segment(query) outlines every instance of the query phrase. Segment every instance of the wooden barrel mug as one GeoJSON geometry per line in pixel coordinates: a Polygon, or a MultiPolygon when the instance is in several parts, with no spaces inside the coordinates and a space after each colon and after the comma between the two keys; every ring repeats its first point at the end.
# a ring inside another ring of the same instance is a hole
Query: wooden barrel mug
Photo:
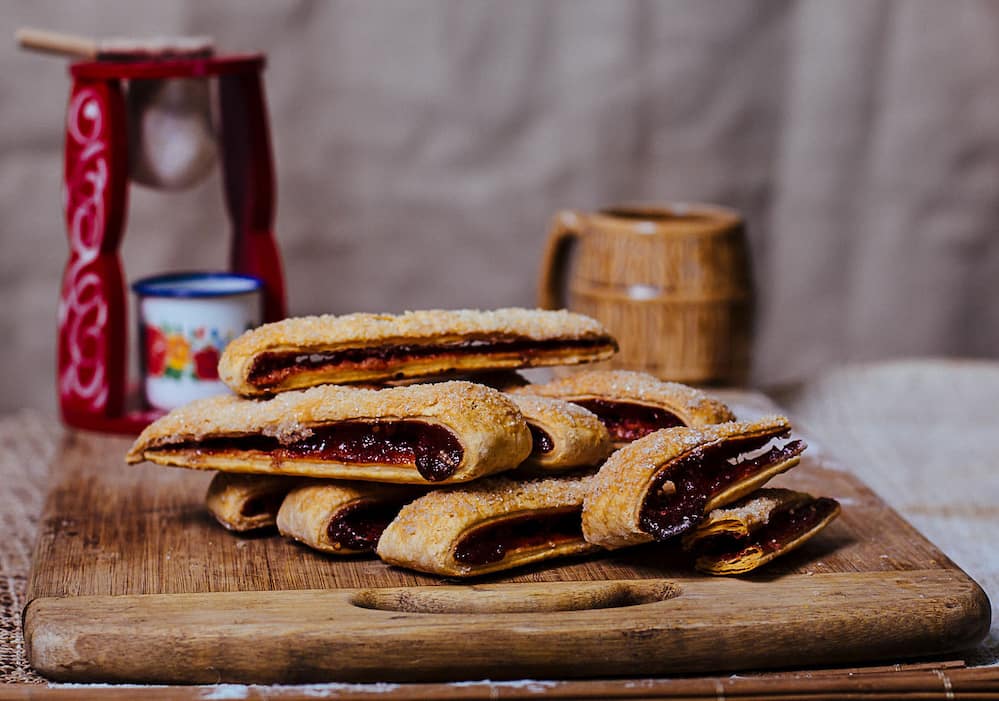
{"type": "Polygon", "coordinates": [[[614,207],[591,213],[564,211],[557,214],[550,231],[540,276],[539,305],[547,309],[568,308],[599,319],[618,339],[621,351],[604,366],[645,371],[665,379],[695,384],[745,384],[749,372],[754,306],[753,284],[743,221],[736,211],[715,205],[678,204],[614,207]]]}

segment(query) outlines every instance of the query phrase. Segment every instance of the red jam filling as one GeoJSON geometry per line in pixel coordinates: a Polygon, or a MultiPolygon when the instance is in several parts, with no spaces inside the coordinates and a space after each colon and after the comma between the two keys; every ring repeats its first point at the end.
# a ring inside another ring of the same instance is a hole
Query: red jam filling
{"type": "Polygon", "coordinates": [[[276,516],[286,494],[285,490],[277,492],[256,495],[249,498],[243,503],[240,509],[240,514],[244,517],[249,518],[268,515],[271,516],[276,516]]]}
{"type": "Polygon", "coordinates": [[[544,430],[538,426],[532,423],[528,423],[528,427],[531,433],[533,441],[533,445],[532,454],[545,454],[550,452],[554,449],[554,444],[550,435],[544,430]]]}
{"type": "Polygon", "coordinates": [[[254,361],[248,373],[248,381],[258,387],[264,388],[278,384],[289,376],[302,371],[319,371],[345,369],[361,369],[373,371],[386,371],[394,365],[418,359],[440,356],[460,357],[499,354],[516,354],[520,355],[518,367],[528,366],[534,357],[551,353],[614,346],[610,338],[582,339],[558,339],[536,340],[518,337],[499,337],[495,338],[470,339],[455,343],[439,344],[406,344],[344,349],[335,351],[308,353],[292,352],[262,352],[254,361]]]}
{"type": "Polygon", "coordinates": [[[751,548],[760,548],[765,555],[778,552],[788,544],[814,529],[831,514],[835,511],[838,505],[835,500],[823,496],[803,505],[774,512],[769,517],[767,524],[747,538],[724,534],[706,538],[697,545],[698,553],[726,559],[737,559],[748,554],[751,548]]]}
{"type": "Polygon", "coordinates": [[[613,442],[631,442],[660,429],[685,425],[678,417],[665,409],[629,402],[614,401],[601,399],[579,399],[572,402],[592,412],[605,424],[613,442]]]}
{"type": "Polygon", "coordinates": [[[374,550],[382,533],[387,526],[397,515],[403,504],[399,502],[367,501],[359,501],[340,510],[328,524],[327,532],[331,542],[337,543],[346,550],[363,551],[374,550]]]}
{"type": "Polygon", "coordinates": [[[347,421],[312,427],[312,435],[287,443],[281,443],[275,438],[261,435],[209,438],[195,443],[164,447],[171,449],[191,448],[202,454],[236,451],[258,452],[277,458],[311,458],[351,464],[413,465],[427,481],[440,481],[452,475],[463,459],[463,449],[454,434],[442,426],[418,421],[347,421]]]}
{"type": "Polygon", "coordinates": [[[640,527],[656,539],[662,541],[682,534],[690,530],[703,518],[705,506],[712,498],[732,485],[802,453],[807,447],[802,440],[794,440],[782,446],[776,446],[761,455],[732,464],[728,461],[762,448],[773,438],[786,437],[785,433],[746,439],[731,439],[714,446],[696,448],[672,462],[657,475],[643,503],[639,519],[640,527]],[[663,485],[670,480],[676,489],[663,492],[663,485]]]}
{"type": "Polygon", "coordinates": [[[455,548],[454,559],[461,563],[471,565],[484,565],[501,561],[512,550],[546,548],[553,549],[567,542],[582,541],[581,507],[573,507],[541,515],[531,515],[509,518],[480,527],[462,538],[455,548]]]}

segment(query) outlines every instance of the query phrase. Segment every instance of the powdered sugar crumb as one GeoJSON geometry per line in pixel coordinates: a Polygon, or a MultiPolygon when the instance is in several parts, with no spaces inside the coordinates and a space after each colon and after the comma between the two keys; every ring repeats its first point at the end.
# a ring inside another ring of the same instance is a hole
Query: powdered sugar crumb
{"type": "MultiPolygon", "coordinates": [[[[344,693],[360,693],[367,694],[390,693],[398,690],[401,685],[387,682],[361,683],[347,683],[332,682],[308,685],[246,685],[233,683],[201,686],[199,698],[208,701],[239,701],[249,698],[252,690],[264,690],[268,692],[292,692],[299,696],[314,698],[331,698],[344,693]]],[[[169,685],[155,684],[66,683],[49,683],[46,687],[54,689],[138,689],[145,690],[152,689],[175,688],[169,685]]],[[[498,684],[484,680],[483,682],[469,682],[464,684],[498,684]]],[[[530,684],[547,684],[547,682],[535,682],[531,680],[524,681],[530,684]]],[[[531,691],[536,690],[528,686],[531,691]]],[[[512,682],[508,684],[519,684],[512,682]]]]}
{"type": "Polygon", "coordinates": [[[500,687],[514,689],[522,689],[532,693],[543,693],[556,687],[561,683],[554,681],[528,679],[520,680],[496,681],[486,679],[484,680],[479,680],[459,682],[452,682],[447,686],[459,687],[488,686],[493,688],[500,687]]]}
{"type": "Polygon", "coordinates": [[[53,689],[142,689],[165,688],[176,688],[169,685],[158,684],[122,684],[100,683],[66,683],[48,682],[45,687],[53,689]]]}
{"type": "Polygon", "coordinates": [[[268,689],[285,689],[310,698],[326,698],[343,693],[362,693],[367,694],[390,693],[396,691],[400,688],[398,684],[383,682],[375,682],[373,683],[327,683],[304,686],[270,687],[260,687],[268,689]]]}
{"type": "Polygon", "coordinates": [[[219,684],[205,690],[201,695],[201,699],[222,700],[231,700],[246,699],[248,696],[248,686],[237,684],[219,684]]]}
{"type": "Polygon", "coordinates": [[[211,687],[205,687],[200,699],[219,701],[235,701],[248,698],[251,690],[259,689],[279,693],[284,691],[293,692],[297,695],[312,698],[330,698],[345,693],[360,693],[367,694],[390,693],[400,689],[398,684],[382,682],[368,683],[345,683],[332,682],[308,685],[282,685],[266,686],[231,684],[222,684],[211,687]]]}

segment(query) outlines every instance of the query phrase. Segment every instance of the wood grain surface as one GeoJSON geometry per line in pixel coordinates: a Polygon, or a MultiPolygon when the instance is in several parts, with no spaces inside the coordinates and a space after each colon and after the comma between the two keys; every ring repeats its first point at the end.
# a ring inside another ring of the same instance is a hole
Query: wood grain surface
{"type": "Polygon", "coordinates": [[[695,576],[686,557],[672,547],[654,545],[531,568],[460,584],[393,568],[370,558],[332,559],[271,535],[241,538],[221,530],[200,503],[210,476],[189,471],[122,464],[128,440],[69,433],[55,462],[52,490],[42,518],[25,614],[26,644],[34,666],[49,678],[74,681],[259,682],[458,679],[666,674],[829,665],[946,654],[974,644],[989,630],[989,603],[979,587],[855,478],[808,456],[799,468],[774,482],[841,500],[843,516],[806,546],[751,577],[719,578],[695,576]]]}

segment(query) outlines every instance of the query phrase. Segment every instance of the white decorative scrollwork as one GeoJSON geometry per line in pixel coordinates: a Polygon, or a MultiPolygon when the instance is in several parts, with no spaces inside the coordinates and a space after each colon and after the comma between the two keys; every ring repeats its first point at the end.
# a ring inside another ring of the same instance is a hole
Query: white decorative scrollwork
{"type": "Polygon", "coordinates": [[[86,268],[98,258],[105,225],[104,196],[108,183],[107,143],[104,137],[104,118],[100,95],[95,89],[85,88],[76,91],[72,97],[67,116],[67,152],[76,151],[75,163],[65,176],[64,189],[65,207],[69,232],[70,259],[65,272],[58,312],[58,326],[64,357],[60,357],[59,392],[61,397],[83,399],[94,410],[104,409],[108,398],[107,370],[105,364],[107,341],[108,305],[99,276],[86,268]]]}

